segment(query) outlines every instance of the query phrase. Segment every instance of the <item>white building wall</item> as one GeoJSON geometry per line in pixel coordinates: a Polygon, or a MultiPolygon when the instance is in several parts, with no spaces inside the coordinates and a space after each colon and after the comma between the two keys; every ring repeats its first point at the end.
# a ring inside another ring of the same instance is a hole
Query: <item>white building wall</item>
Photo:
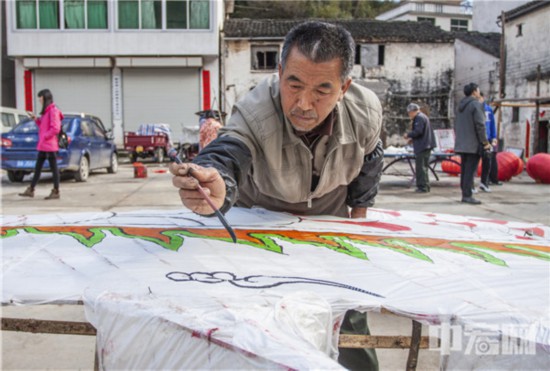
{"type": "Polygon", "coordinates": [[[485,33],[490,32],[501,32],[501,28],[497,23],[497,19],[501,14],[502,11],[507,11],[517,7],[530,1],[531,0],[486,0],[480,1],[473,1],[472,26],[472,30],[485,33]]]}
{"type": "Polygon", "coordinates": [[[277,72],[276,70],[264,71],[253,71],[251,67],[251,45],[282,45],[282,41],[260,41],[234,40],[226,41],[224,68],[225,96],[225,111],[229,113],[232,106],[248,92],[266,77],[277,72]]]}
{"type": "Polygon", "coordinates": [[[412,91],[417,90],[428,92],[436,87],[437,82],[441,80],[443,74],[454,69],[454,51],[453,44],[437,43],[439,44],[393,43],[385,46],[385,61],[383,69],[377,69],[376,73],[381,75],[375,77],[380,77],[384,76],[386,79],[396,81],[396,90],[403,91],[412,91]],[[422,67],[415,67],[416,58],[422,58],[422,67]]]}
{"type": "Polygon", "coordinates": [[[437,4],[430,2],[417,1],[411,2],[408,1],[395,8],[381,14],[376,17],[377,20],[394,21],[417,21],[418,17],[435,18],[435,25],[446,31],[450,31],[451,25],[451,19],[463,19],[468,20],[468,30],[472,29],[471,15],[464,8],[459,5],[446,4],[444,1],[437,4]]]}
{"type": "Polygon", "coordinates": [[[457,38],[455,44],[455,80],[454,99],[455,108],[464,96],[463,89],[465,85],[473,82],[477,84],[487,100],[498,99],[499,83],[498,77],[499,59],[457,38]]]}
{"type": "Polygon", "coordinates": [[[218,31],[222,19],[219,14],[223,2],[213,1],[211,12],[211,30],[117,30],[115,20],[117,2],[109,0],[109,30],[19,30],[15,28],[15,1],[6,2],[7,9],[7,33],[8,55],[15,57],[32,55],[37,56],[110,56],[141,55],[168,56],[191,55],[218,55],[218,31]]]}
{"type": "MultiPolygon", "coordinates": [[[[506,57],[506,80],[505,91],[507,99],[536,98],[536,67],[540,64],[542,73],[550,72],[550,60],[549,56],[550,44],[550,21],[550,7],[547,6],[524,16],[506,22],[505,29],[506,57]],[[518,27],[521,23],[522,36],[518,36],[518,27]]],[[[527,139],[531,142],[529,150],[532,156],[534,148],[533,144],[536,131],[534,127],[535,107],[519,107],[519,121],[512,123],[512,108],[504,107],[502,111],[502,126],[505,145],[525,149],[527,139]],[[531,124],[530,138],[526,138],[527,121],[531,124]]],[[[550,79],[547,77],[540,80],[540,97],[550,97],[550,79]]]]}

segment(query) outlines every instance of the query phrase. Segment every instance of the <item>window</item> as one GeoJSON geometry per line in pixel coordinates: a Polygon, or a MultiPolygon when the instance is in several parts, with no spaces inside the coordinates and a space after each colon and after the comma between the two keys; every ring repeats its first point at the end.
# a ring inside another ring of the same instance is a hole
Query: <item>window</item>
{"type": "Polygon", "coordinates": [[[520,37],[523,36],[522,32],[522,28],[523,24],[518,24],[517,26],[517,30],[516,37],[520,37]]]}
{"type": "Polygon", "coordinates": [[[417,21],[420,22],[428,22],[432,24],[433,25],[435,25],[435,18],[427,17],[417,17],[417,21]]]}
{"type": "Polygon", "coordinates": [[[118,5],[118,29],[162,29],[162,3],[158,0],[119,0],[118,5]]]}
{"type": "Polygon", "coordinates": [[[252,70],[276,70],[279,62],[279,46],[274,45],[264,46],[252,46],[252,70]]]}
{"type": "Polygon", "coordinates": [[[424,12],[425,8],[425,4],[421,3],[417,3],[416,6],[416,11],[419,12],[424,12]]]}
{"type": "Polygon", "coordinates": [[[378,48],[378,65],[380,66],[384,65],[385,53],[385,45],[379,45],[378,48]]]}
{"type": "Polygon", "coordinates": [[[468,29],[468,20],[455,19],[451,19],[451,31],[467,31],[468,29]]]}
{"type": "Polygon", "coordinates": [[[64,9],[65,29],[107,29],[107,0],[64,0],[64,9]]]}
{"type": "Polygon", "coordinates": [[[102,128],[101,128],[97,122],[92,121],[91,123],[93,132],[94,132],[94,135],[99,138],[105,139],[105,133],[102,128]]]}
{"type": "Polygon", "coordinates": [[[18,29],[59,29],[59,10],[60,12],[59,0],[44,0],[40,1],[36,0],[16,0],[16,24],[18,29]]]}
{"type": "Polygon", "coordinates": [[[118,5],[118,29],[210,29],[210,0],[119,0],[118,5]]]}
{"type": "Polygon", "coordinates": [[[441,4],[435,4],[435,12],[438,13],[443,13],[443,5],[441,4]]]}
{"type": "Polygon", "coordinates": [[[90,137],[94,136],[93,135],[93,132],[90,126],[91,126],[91,123],[87,120],[82,120],[81,123],[81,129],[83,136],[90,137]]]}
{"type": "Polygon", "coordinates": [[[19,29],[107,29],[107,0],[16,0],[16,27],[19,29]],[[63,18],[63,22],[59,21],[63,18]]]}
{"type": "Polygon", "coordinates": [[[16,124],[14,115],[9,113],[1,113],[1,117],[2,125],[7,128],[11,129],[16,124]]]}
{"type": "Polygon", "coordinates": [[[415,67],[422,67],[422,59],[420,58],[415,58],[415,67]]]}
{"type": "Polygon", "coordinates": [[[356,44],[355,51],[355,59],[354,64],[361,64],[361,46],[360,44],[356,44]]]}
{"type": "Polygon", "coordinates": [[[512,122],[519,122],[519,107],[513,107],[512,114],[512,122]]]}

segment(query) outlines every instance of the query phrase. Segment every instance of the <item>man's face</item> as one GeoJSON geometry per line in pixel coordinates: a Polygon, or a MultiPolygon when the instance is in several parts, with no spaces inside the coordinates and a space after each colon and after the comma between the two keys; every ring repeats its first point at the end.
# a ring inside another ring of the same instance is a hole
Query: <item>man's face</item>
{"type": "Polygon", "coordinates": [[[349,78],[343,85],[340,78],[341,62],[337,57],[327,62],[317,63],[312,62],[294,47],[289,53],[284,71],[279,67],[280,86],[282,107],[285,115],[290,121],[295,130],[302,132],[309,132],[323,122],[350,86],[351,80],[349,78]]]}
{"type": "Polygon", "coordinates": [[[409,110],[408,115],[411,120],[414,119],[414,118],[417,114],[419,111],[410,111],[409,110]]]}
{"type": "Polygon", "coordinates": [[[476,88],[472,93],[472,97],[473,97],[479,100],[480,95],[480,91],[479,88],[476,88]]]}

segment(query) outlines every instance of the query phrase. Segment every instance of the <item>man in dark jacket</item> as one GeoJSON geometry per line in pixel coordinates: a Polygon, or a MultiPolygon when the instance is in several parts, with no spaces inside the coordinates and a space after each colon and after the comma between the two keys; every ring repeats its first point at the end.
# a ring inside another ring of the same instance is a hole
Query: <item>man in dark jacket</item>
{"type": "Polygon", "coordinates": [[[487,139],[485,123],[485,116],[483,108],[479,102],[480,91],[477,84],[473,83],[469,83],[464,88],[465,97],[461,100],[456,117],[455,126],[455,152],[461,155],[461,169],[460,182],[462,193],[462,202],[472,204],[480,204],[480,201],[472,197],[472,191],[474,183],[474,178],[482,152],[491,149],[491,145],[487,139]]]}
{"type": "Polygon", "coordinates": [[[412,130],[404,135],[404,139],[412,139],[415,157],[416,188],[415,192],[420,193],[426,193],[430,192],[429,175],[429,161],[432,149],[436,147],[435,136],[428,117],[420,111],[420,107],[416,103],[412,103],[407,106],[408,114],[412,121],[412,130]]]}
{"type": "MultiPolygon", "coordinates": [[[[382,106],[372,91],[352,82],[349,75],[353,66],[355,47],[351,35],[342,27],[322,22],[313,21],[299,24],[285,37],[278,74],[265,79],[234,105],[228,125],[220,130],[218,138],[203,149],[191,164],[170,164],[170,171],[174,175],[173,183],[186,207],[200,215],[211,215],[213,211],[197,190],[197,182],[206,189],[216,206],[224,213],[234,205],[247,207],[258,206],[275,211],[283,211],[304,215],[324,214],[355,218],[364,218],[377,193],[383,162],[383,148],[379,137],[382,124],[382,106]]],[[[378,366],[375,352],[371,349],[340,349],[339,362],[348,369],[377,370],[378,366]]],[[[369,334],[366,315],[357,311],[347,311],[340,333],[369,334]]]]}

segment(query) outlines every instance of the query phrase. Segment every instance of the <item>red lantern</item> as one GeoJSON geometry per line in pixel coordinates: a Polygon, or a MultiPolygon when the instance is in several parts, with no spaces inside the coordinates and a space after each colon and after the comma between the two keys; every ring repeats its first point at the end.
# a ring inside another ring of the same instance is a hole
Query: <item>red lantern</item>
{"type": "Polygon", "coordinates": [[[526,168],[528,175],[538,183],[550,184],[550,154],[546,153],[538,153],[531,157],[527,162],[526,168]]]}
{"type": "Polygon", "coordinates": [[[498,181],[508,181],[517,173],[519,157],[511,152],[498,152],[496,158],[497,156],[498,172],[498,181]]]}
{"type": "Polygon", "coordinates": [[[525,166],[524,161],[520,158],[518,156],[517,167],[516,171],[514,175],[514,176],[518,176],[519,175],[523,172],[525,166]]]}
{"type": "Polygon", "coordinates": [[[459,156],[452,156],[451,159],[457,163],[447,160],[443,160],[441,163],[441,167],[444,172],[450,174],[448,175],[457,176],[461,173],[461,169],[460,165],[461,161],[461,157],[459,156]]]}

